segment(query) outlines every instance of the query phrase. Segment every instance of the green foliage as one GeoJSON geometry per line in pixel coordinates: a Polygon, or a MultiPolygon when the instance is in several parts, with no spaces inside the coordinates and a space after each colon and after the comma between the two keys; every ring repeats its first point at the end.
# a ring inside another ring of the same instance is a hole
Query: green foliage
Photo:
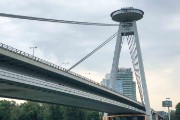
{"type": "Polygon", "coordinates": [[[88,113],[88,117],[87,120],[100,120],[99,112],[92,111],[88,113]]]}
{"type": "Polygon", "coordinates": [[[15,106],[15,102],[13,101],[2,100],[1,102],[0,100],[0,120],[10,120],[11,118],[11,111],[15,106]]]}
{"type": "Polygon", "coordinates": [[[176,120],[180,120],[180,101],[176,106],[175,117],[176,115],[176,120]]]}
{"type": "Polygon", "coordinates": [[[20,110],[19,119],[22,120],[43,120],[42,112],[41,105],[39,103],[31,102],[27,102],[25,103],[24,103],[19,106],[20,110]]]}
{"type": "MultiPolygon", "coordinates": [[[[170,114],[171,120],[176,120],[175,116],[176,118],[175,114],[175,111],[173,110],[171,110],[170,114]]],[[[167,120],[169,120],[169,117],[167,115],[167,120]]]]}
{"type": "Polygon", "coordinates": [[[82,109],[74,107],[65,107],[64,111],[65,109],[64,114],[64,120],[74,120],[72,119],[77,120],[85,120],[85,111],[82,109]]]}
{"type": "Polygon", "coordinates": [[[64,108],[60,106],[56,105],[50,105],[48,110],[49,114],[48,119],[51,120],[62,120],[63,118],[63,116],[64,108]]]}
{"type": "Polygon", "coordinates": [[[4,101],[0,101],[0,120],[100,120],[99,117],[99,112],[92,111],[79,108],[75,107],[67,107],[56,105],[42,103],[30,102],[26,102],[19,105],[17,104],[13,101],[9,101],[3,100],[4,101]]]}
{"type": "Polygon", "coordinates": [[[19,120],[20,109],[19,106],[14,106],[11,110],[11,111],[10,118],[11,116],[10,120],[19,120]]]}
{"type": "MultiPolygon", "coordinates": [[[[87,110],[75,107],[66,107],[58,105],[47,104],[43,103],[30,102],[26,102],[19,105],[14,101],[11,101],[4,100],[0,101],[0,120],[101,120],[99,119],[103,116],[99,115],[99,112],[87,110]]],[[[175,111],[171,111],[171,120],[180,120],[180,102],[176,105],[176,109],[175,111]]],[[[168,120],[168,115],[167,118],[168,120]]]]}

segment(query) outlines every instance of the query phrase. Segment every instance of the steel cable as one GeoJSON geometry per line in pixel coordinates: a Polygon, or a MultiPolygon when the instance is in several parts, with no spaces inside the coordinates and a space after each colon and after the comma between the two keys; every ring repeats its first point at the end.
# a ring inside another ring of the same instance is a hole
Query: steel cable
{"type": "Polygon", "coordinates": [[[53,22],[59,23],[72,24],[83,25],[87,25],[102,26],[118,26],[118,24],[113,24],[99,23],[84,22],[74,21],[63,20],[51,19],[46,18],[34,17],[28,16],[18,15],[12,14],[0,13],[0,16],[3,17],[15,18],[19,19],[34,20],[38,21],[53,22]]]}
{"type": "Polygon", "coordinates": [[[80,60],[67,70],[68,71],[69,71],[78,65],[82,62],[93,54],[105,45],[109,42],[115,37],[117,36],[117,32],[114,34],[104,42],[92,51],[80,60]]]}

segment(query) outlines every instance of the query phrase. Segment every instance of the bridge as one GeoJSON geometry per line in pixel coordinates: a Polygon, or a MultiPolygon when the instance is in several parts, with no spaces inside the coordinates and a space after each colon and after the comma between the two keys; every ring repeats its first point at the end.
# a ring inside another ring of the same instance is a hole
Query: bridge
{"type": "MultiPolygon", "coordinates": [[[[111,16],[113,20],[119,22],[119,29],[117,33],[116,33],[99,46],[69,69],[66,69],[30,54],[26,53],[22,51],[4,44],[0,42],[0,97],[16,98],[19,99],[37,101],[58,104],[73,106],[90,109],[101,111],[109,113],[111,118],[119,116],[123,114],[134,115],[146,115],[148,120],[152,120],[164,119],[150,108],[148,93],[142,58],[136,24],[136,21],[142,19],[144,12],[141,10],[130,7],[128,8],[123,8],[112,13],[111,16]],[[117,36],[116,44],[113,61],[111,72],[110,88],[102,85],[92,80],[80,75],[70,71],[72,69],[107,43],[115,37],[117,36]],[[122,43],[125,38],[127,40],[131,56],[132,61],[141,99],[141,103],[125,96],[122,94],[115,91],[115,83],[118,67],[122,43]]],[[[3,14],[1,12],[0,16],[24,19],[44,21],[55,22],[63,22],[60,20],[56,20],[15,15],[3,14]]],[[[80,22],[81,24],[85,24],[84,22],[80,22]]],[[[95,24],[96,25],[103,25],[101,24],[95,24]]]]}
{"type": "Polygon", "coordinates": [[[129,98],[106,87],[101,85],[94,81],[77,74],[69,71],[59,66],[24,52],[17,49],[11,47],[0,42],[0,83],[1,81],[0,88],[0,96],[3,97],[22,99],[59,104],[74,106],[96,110],[107,112],[113,114],[118,114],[122,113],[129,114],[145,114],[145,107],[140,103],[129,98]]]}
{"type": "MultiPolygon", "coordinates": [[[[112,114],[145,114],[145,108],[143,104],[137,101],[135,101],[105,86],[103,86],[96,82],[92,80],[77,74],[59,66],[39,58],[4,44],[0,42],[0,96],[3,97],[20,99],[51,103],[58,104],[73,106],[90,109],[106,112],[112,114]]],[[[160,115],[158,117],[162,118],[160,115]]]]}

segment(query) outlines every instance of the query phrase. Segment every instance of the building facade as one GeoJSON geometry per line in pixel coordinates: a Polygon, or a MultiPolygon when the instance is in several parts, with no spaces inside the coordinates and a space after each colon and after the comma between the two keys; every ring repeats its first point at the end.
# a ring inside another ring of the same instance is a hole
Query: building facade
{"type": "MultiPolygon", "coordinates": [[[[136,84],[133,80],[133,73],[131,69],[132,68],[119,68],[118,71],[116,78],[115,85],[115,89],[116,91],[121,93],[130,98],[136,100],[136,84]]],[[[110,87],[110,74],[106,74],[105,79],[104,78],[101,82],[102,85],[106,85],[104,86],[110,87]]]]}

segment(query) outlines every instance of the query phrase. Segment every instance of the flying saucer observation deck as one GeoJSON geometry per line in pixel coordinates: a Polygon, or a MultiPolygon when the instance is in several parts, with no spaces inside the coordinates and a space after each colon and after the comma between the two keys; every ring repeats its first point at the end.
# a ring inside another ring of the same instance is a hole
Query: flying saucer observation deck
{"type": "Polygon", "coordinates": [[[118,22],[128,22],[137,21],[143,18],[144,12],[142,10],[131,8],[133,7],[128,7],[130,8],[123,8],[119,10],[115,11],[111,13],[112,20],[118,22]]]}

